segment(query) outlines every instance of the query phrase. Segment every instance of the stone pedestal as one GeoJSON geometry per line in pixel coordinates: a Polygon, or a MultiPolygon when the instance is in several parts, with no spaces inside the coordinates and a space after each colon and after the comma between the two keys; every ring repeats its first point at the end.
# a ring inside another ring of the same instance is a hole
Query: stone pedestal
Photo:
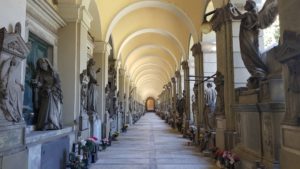
{"type": "Polygon", "coordinates": [[[21,168],[28,169],[27,166],[27,151],[25,148],[24,139],[25,141],[25,124],[23,123],[16,125],[12,125],[12,123],[5,122],[1,120],[2,114],[1,110],[0,112],[0,168],[3,169],[10,169],[21,168]],[[17,161],[18,163],[15,162],[17,161]]]}
{"type": "Polygon", "coordinates": [[[69,151],[72,145],[75,141],[75,134],[72,127],[67,127],[60,130],[42,131],[33,131],[27,134],[24,142],[27,147],[26,153],[22,158],[29,163],[20,167],[14,166],[16,167],[11,169],[19,168],[26,169],[41,169],[56,168],[60,169],[64,168],[67,161],[69,151]]]}
{"type": "Polygon", "coordinates": [[[99,139],[101,139],[101,121],[99,117],[97,116],[99,115],[89,115],[90,129],[90,136],[93,136],[99,139]]]}
{"type": "Polygon", "coordinates": [[[119,112],[118,115],[118,122],[117,131],[120,133],[123,126],[123,120],[124,122],[123,118],[123,114],[119,112]]]}
{"type": "Polygon", "coordinates": [[[238,99],[238,103],[243,104],[257,104],[255,103],[259,102],[259,90],[255,90],[256,89],[252,90],[249,90],[240,92],[239,95],[238,99]]]}
{"type": "Polygon", "coordinates": [[[298,126],[294,126],[282,125],[281,128],[282,135],[281,146],[280,158],[281,166],[282,169],[298,169],[300,165],[300,127],[298,126]]]}
{"type": "Polygon", "coordinates": [[[259,161],[265,165],[269,169],[276,169],[278,166],[279,157],[280,141],[280,124],[282,120],[285,109],[285,105],[282,103],[258,103],[256,104],[242,104],[236,105],[232,108],[236,113],[237,128],[237,132],[236,136],[238,141],[239,141],[238,145],[234,148],[234,152],[241,158],[242,164],[242,169],[253,169],[255,166],[255,162],[259,161]]]}
{"type": "Polygon", "coordinates": [[[83,115],[79,117],[79,129],[80,131],[84,131],[88,129],[89,129],[89,117],[85,114],[83,114],[83,115]]]}
{"type": "Polygon", "coordinates": [[[217,117],[216,120],[216,147],[218,147],[220,149],[225,149],[225,138],[224,136],[226,128],[226,119],[223,117],[217,117]]]}
{"type": "Polygon", "coordinates": [[[285,95],[283,91],[284,91],[284,85],[283,80],[281,76],[273,76],[275,77],[271,77],[266,80],[262,82],[261,83],[261,87],[260,94],[262,103],[263,102],[283,102],[285,99],[285,95]]]}

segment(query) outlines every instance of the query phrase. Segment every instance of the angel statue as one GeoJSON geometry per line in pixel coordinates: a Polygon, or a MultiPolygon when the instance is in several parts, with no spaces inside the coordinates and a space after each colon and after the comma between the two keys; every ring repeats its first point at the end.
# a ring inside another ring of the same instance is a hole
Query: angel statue
{"type": "Polygon", "coordinates": [[[263,29],[269,27],[275,21],[278,14],[277,0],[267,0],[264,5],[261,11],[257,12],[256,6],[256,2],[253,0],[247,0],[244,8],[247,12],[242,14],[241,12],[230,3],[228,4],[230,13],[232,18],[237,20],[241,20],[240,31],[239,36],[241,52],[242,59],[245,65],[251,76],[248,80],[248,88],[259,88],[259,82],[265,78],[268,71],[268,68],[263,62],[261,58],[267,53],[261,53],[259,49],[259,29],[263,29]]]}
{"type": "Polygon", "coordinates": [[[230,3],[223,8],[219,8],[205,15],[205,19],[209,15],[213,14],[213,16],[209,22],[211,25],[213,30],[219,31],[221,26],[232,19],[241,20],[239,36],[241,56],[245,66],[249,72],[251,76],[248,80],[248,84],[247,85],[249,89],[254,89],[259,87],[259,82],[264,79],[269,72],[271,68],[266,65],[261,58],[267,58],[267,55],[269,51],[262,53],[259,49],[259,29],[264,29],[268,27],[275,22],[278,12],[277,4],[278,4],[277,0],[266,0],[262,9],[257,13],[256,2],[253,0],[247,0],[244,8],[246,12],[242,13],[235,7],[230,3]]]}

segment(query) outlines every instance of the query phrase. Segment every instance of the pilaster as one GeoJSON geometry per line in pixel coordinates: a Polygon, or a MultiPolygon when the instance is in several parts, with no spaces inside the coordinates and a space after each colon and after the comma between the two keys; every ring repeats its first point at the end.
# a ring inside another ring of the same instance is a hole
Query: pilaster
{"type": "Polygon", "coordinates": [[[187,61],[183,61],[182,64],[182,68],[184,72],[184,85],[185,97],[184,95],[185,99],[185,123],[184,121],[185,125],[184,124],[185,131],[184,129],[184,133],[185,135],[188,130],[189,130],[190,116],[190,90],[189,73],[189,66],[187,61]]]}
{"type": "MultiPolygon", "coordinates": [[[[204,100],[204,83],[196,82],[196,88],[197,92],[196,105],[197,109],[196,120],[197,132],[196,139],[196,143],[198,143],[199,139],[199,135],[200,129],[203,124],[203,118],[204,100]]],[[[202,79],[199,77],[203,77],[204,76],[203,63],[203,56],[202,47],[200,43],[199,42],[195,44],[191,47],[192,54],[195,58],[195,74],[197,80],[202,79]]]]}
{"type": "Polygon", "coordinates": [[[57,61],[62,81],[62,89],[64,92],[63,117],[65,125],[73,125],[75,120],[77,120],[79,115],[80,109],[80,91],[79,76],[81,72],[85,69],[88,58],[87,43],[88,45],[88,32],[90,23],[92,19],[86,10],[84,10],[85,7],[72,1],[61,1],[58,5],[58,12],[63,18],[67,23],[65,27],[59,29],[58,34],[59,39],[58,42],[59,49],[58,50],[58,56],[57,61]],[[68,62],[68,66],[64,65],[68,62]]]}

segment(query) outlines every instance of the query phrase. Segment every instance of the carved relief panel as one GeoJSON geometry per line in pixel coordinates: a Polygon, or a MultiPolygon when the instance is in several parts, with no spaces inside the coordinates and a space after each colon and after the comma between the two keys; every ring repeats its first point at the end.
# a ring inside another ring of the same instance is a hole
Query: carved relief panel
{"type": "Polygon", "coordinates": [[[15,32],[9,34],[4,27],[0,31],[0,115],[0,121],[4,120],[11,122],[18,122],[23,121],[22,109],[23,105],[23,94],[24,88],[22,80],[21,82],[22,76],[22,61],[25,59],[29,52],[29,49],[24,41],[21,36],[21,26],[18,22],[15,27],[15,32]]]}

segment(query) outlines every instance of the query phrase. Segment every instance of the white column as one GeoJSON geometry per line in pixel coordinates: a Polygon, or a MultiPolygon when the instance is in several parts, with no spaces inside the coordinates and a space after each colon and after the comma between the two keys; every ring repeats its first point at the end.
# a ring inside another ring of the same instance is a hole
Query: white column
{"type": "MultiPolygon", "coordinates": [[[[100,71],[97,75],[97,80],[99,85],[98,90],[99,95],[98,96],[98,112],[100,116],[102,123],[107,124],[109,124],[108,117],[109,117],[106,113],[106,107],[105,109],[106,103],[105,92],[105,88],[108,82],[108,57],[110,54],[111,48],[110,44],[102,41],[99,41],[94,43],[95,47],[93,57],[96,62],[97,66],[101,68],[101,73],[100,71]]],[[[107,137],[108,133],[107,132],[107,127],[108,129],[107,125],[105,129],[104,127],[102,130],[102,137],[107,137]]]]}
{"type": "Polygon", "coordinates": [[[59,30],[58,33],[59,38],[58,43],[59,48],[58,51],[58,66],[59,70],[64,98],[63,109],[63,120],[65,125],[74,125],[74,120],[77,120],[80,110],[80,83],[79,76],[82,70],[86,68],[86,61],[88,60],[87,51],[88,36],[88,32],[92,18],[88,12],[82,5],[73,2],[67,1],[61,1],[58,5],[58,11],[62,17],[66,20],[67,26],[59,30]]]}
{"type": "Polygon", "coordinates": [[[122,109],[120,109],[121,113],[120,115],[121,117],[119,123],[119,128],[122,128],[124,126],[125,122],[125,98],[124,100],[125,92],[125,70],[122,68],[120,68],[119,71],[119,101],[120,101],[122,105],[122,109]]]}

